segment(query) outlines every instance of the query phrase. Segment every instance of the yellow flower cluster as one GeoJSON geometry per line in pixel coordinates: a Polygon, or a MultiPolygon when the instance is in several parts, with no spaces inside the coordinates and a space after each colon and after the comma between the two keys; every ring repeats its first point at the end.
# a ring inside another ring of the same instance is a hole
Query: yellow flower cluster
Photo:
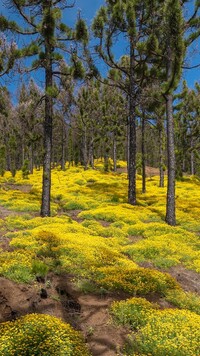
{"type": "Polygon", "coordinates": [[[186,310],[166,309],[164,310],[156,311],[152,314],[149,317],[146,325],[140,329],[140,332],[135,336],[133,336],[133,349],[145,355],[152,355],[163,356],[167,355],[172,356],[195,356],[200,354],[200,316],[186,310]]]}
{"type": "Polygon", "coordinates": [[[99,268],[100,275],[99,276],[99,282],[102,286],[112,290],[123,290],[133,295],[143,295],[151,293],[159,293],[164,296],[168,290],[175,289],[179,289],[180,287],[172,277],[166,273],[162,273],[158,271],[150,269],[133,267],[129,266],[129,268],[124,268],[118,267],[115,263],[115,267],[105,267],[99,268]]]}
{"type": "Polygon", "coordinates": [[[128,355],[136,356],[137,355],[180,356],[195,356],[200,354],[200,316],[186,310],[171,309],[159,310],[158,309],[157,305],[149,303],[141,298],[132,298],[125,301],[117,302],[113,303],[110,309],[111,314],[115,321],[119,324],[125,325],[139,332],[129,335],[130,342],[128,355]]]}
{"type": "Polygon", "coordinates": [[[58,356],[89,356],[89,353],[81,336],[77,331],[73,330],[71,326],[52,316],[41,314],[29,314],[15,321],[3,323],[0,326],[0,355],[7,355],[9,356],[14,355],[18,356],[33,355],[47,356],[51,355],[58,356]]]}

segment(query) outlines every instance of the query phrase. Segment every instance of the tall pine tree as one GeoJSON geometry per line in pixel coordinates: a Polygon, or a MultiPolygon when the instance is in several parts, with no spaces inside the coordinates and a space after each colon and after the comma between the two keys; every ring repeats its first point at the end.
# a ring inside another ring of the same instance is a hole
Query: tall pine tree
{"type": "Polygon", "coordinates": [[[3,31],[10,30],[27,37],[27,44],[15,53],[17,57],[37,56],[32,63],[32,69],[38,70],[40,68],[44,69],[45,75],[45,104],[44,127],[44,148],[43,171],[41,217],[50,216],[50,202],[51,178],[52,135],[53,105],[54,99],[58,93],[54,80],[54,76],[67,75],[73,74],[76,77],[83,76],[83,67],[77,56],[77,44],[70,46],[74,41],[80,41],[85,45],[88,39],[88,35],[86,25],[79,15],[74,31],[61,21],[62,13],[63,9],[67,10],[75,5],[68,4],[67,0],[29,0],[25,1],[21,0],[9,0],[9,2],[20,17],[25,26],[22,28],[15,23],[2,16],[0,18],[0,29],[3,31]],[[71,55],[71,59],[73,66],[63,74],[57,68],[58,64],[64,59],[61,54],[62,50],[67,51],[71,55]]]}

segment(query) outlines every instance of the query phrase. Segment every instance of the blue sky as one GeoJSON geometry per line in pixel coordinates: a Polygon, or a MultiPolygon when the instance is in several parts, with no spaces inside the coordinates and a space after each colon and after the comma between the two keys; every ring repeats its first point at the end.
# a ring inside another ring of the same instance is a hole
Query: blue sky
{"type": "MultiPolygon", "coordinates": [[[[81,10],[81,16],[87,21],[88,25],[91,25],[92,20],[98,8],[106,2],[103,0],[76,0],[76,4],[74,9],[67,9],[62,21],[67,23],[65,24],[71,25],[73,24],[77,16],[78,11],[81,10]]],[[[188,86],[192,88],[195,82],[200,80],[200,68],[197,69],[189,70],[183,72],[183,78],[187,80],[188,86]]],[[[200,54],[199,56],[200,50],[198,44],[199,41],[196,41],[192,53],[189,54],[186,59],[187,65],[192,65],[197,64],[200,60],[200,54]]],[[[12,82],[9,87],[13,94],[14,100],[15,102],[16,92],[16,88],[17,82],[22,80],[22,77],[20,78],[16,76],[12,78],[12,82]]],[[[3,2],[4,1],[0,0],[0,12],[12,19],[14,18],[16,21],[16,15],[11,15],[9,11],[3,6],[3,2]]],[[[39,82],[37,83],[42,85],[41,78],[41,72],[38,76],[37,74],[31,75],[39,82]]],[[[116,49],[116,56],[119,57],[122,52],[122,47],[119,43],[119,49],[116,49]]],[[[191,4],[189,8],[189,12],[191,11],[192,5],[195,1],[191,1],[191,4]]],[[[69,0],[68,3],[69,3],[74,0],[69,0]]]]}

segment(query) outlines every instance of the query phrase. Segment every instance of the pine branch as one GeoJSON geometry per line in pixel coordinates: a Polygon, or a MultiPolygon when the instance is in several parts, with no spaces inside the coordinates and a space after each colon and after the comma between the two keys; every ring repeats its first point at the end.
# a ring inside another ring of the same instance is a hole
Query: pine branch
{"type": "MultiPolygon", "coordinates": [[[[36,29],[37,27],[26,15],[22,10],[20,6],[16,0],[12,0],[15,5],[15,6],[20,14],[27,23],[36,29]]],[[[37,31],[36,32],[37,34],[37,31]]]]}

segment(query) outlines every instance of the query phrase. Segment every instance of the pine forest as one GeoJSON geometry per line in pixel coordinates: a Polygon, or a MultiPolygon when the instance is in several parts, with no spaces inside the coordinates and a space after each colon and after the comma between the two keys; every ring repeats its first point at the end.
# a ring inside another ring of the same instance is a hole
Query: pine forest
{"type": "Polygon", "coordinates": [[[200,356],[200,85],[200,0],[2,0],[0,6],[0,356],[200,356]]]}

